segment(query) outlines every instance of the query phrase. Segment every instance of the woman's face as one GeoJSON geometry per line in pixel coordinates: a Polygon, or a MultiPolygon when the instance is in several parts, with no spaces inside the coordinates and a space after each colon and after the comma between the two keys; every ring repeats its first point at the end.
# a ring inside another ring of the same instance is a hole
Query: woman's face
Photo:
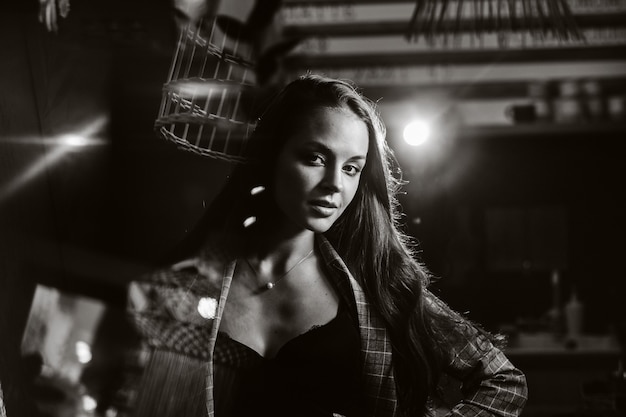
{"type": "Polygon", "coordinates": [[[288,224],[298,230],[306,229],[319,233],[326,232],[341,215],[353,199],[357,191],[361,174],[365,165],[369,143],[368,129],[365,123],[349,110],[323,107],[312,111],[302,122],[294,134],[287,138],[285,145],[278,156],[274,182],[274,197],[288,224]]]}

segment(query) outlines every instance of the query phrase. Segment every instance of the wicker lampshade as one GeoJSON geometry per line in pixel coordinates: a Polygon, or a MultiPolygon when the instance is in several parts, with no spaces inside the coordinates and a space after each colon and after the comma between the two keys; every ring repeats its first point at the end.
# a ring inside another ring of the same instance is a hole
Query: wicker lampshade
{"type": "Polygon", "coordinates": [[[167,81],[163,85],[161,106],[155,124],[155,129],[160,136],[175,143],[180,147],[203,155],[235,162],[244,162],[242,155],[249,135],[254,127],[254,123],[247,114],[246,107],[254,91],[256,79],[251,58],[253,54],[252,47],[240,38],[232,35],[232,31],[222,31],[217,23],[218,18],[214,16],[203,19],[194,25],[190,25],[182,30],[172,61],[167,81]]]}

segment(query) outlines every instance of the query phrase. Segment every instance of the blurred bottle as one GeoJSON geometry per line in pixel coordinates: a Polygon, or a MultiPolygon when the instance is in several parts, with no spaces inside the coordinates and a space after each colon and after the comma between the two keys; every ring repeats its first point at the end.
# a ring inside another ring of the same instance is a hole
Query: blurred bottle
{"type": "Polygon", "coordinates": [[[575,289],[573,289],[569,300],[564,308],[566,329],[566,336],[569,341],[578,341],[582,335],[583,313],[583,305],[579,300],[575,289]]]}
{"type": "Polygon", "coordinates": [[[600,83],[596,80],[585,80],[582,85],[582,87],[584,98],[584,109],[585,117],[588,121],[595,122],[604,120],[606,116],[606,100],[602,93],[602,89],[600,83]]]}
{"type": "Polygon", "coordinates": [[[617,369],[612,373],[611,377],[611,381],[613,386],[613,390],[615,394],[615,408],[619,415],[626,415],[626,372],[624,366],[624,358],[619,358],[617,369]]]}
{"type": "Polygon", "coordinates": [[[548,317],[550,321],[550,329],[556,339],[561,339],[564,334],[564,326],[563,309],[561,301],[561,277],[558,269],[554,269],[551,274],[552,304],[551,308],[548,313],[548,317]]]}
{"type": "Polygon", "coordinates": [[[549,86],[547,82],[541,81],[536,81],[528,84],[527,89],[527,94],[534,105],[536,120],[540,122],[551,122],[553,118],[553,104],[552,104],[549,92],[549,86]]]}
{"type": "Polygon", "coordinates": [[[581,90],[580,85],[577,79],[566,79],[561,81],[558,87],[559,95],[554,101],[554,120],[558,123],[579,123],[583,118],[584,114],[583,107],[583,103],[581,99],[581,90]]]}

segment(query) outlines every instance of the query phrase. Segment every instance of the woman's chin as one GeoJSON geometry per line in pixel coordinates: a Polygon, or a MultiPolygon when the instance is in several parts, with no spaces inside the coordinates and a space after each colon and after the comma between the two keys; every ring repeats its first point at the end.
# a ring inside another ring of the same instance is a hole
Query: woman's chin
{"type": "Polygon", "coordinates": [[[312,220],[308,222],[307,229],[315,233],[326,233],[333,225],[336,219],[324,218],[326,219],[318,219],[312,220]]]}

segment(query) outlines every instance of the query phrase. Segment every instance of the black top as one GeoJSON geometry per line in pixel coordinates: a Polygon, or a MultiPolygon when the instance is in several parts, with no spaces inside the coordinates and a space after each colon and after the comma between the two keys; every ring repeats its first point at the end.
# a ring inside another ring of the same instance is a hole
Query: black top
{"type": "Polygon", "coordinates": [[[214,372],[215,416],[220,417],[275,416],[332,417],[335,413],[344,416],[358,416],[362,414],[358,407],[362,406],[361,391],[360,339],[358,330],[341,304],[337,316],[325,325],[315,327],[289,341],[281,347],[274,358],[265,358],[249,347],[229,337],[224,333],[219,333],[214,354],[214,372]]]}

